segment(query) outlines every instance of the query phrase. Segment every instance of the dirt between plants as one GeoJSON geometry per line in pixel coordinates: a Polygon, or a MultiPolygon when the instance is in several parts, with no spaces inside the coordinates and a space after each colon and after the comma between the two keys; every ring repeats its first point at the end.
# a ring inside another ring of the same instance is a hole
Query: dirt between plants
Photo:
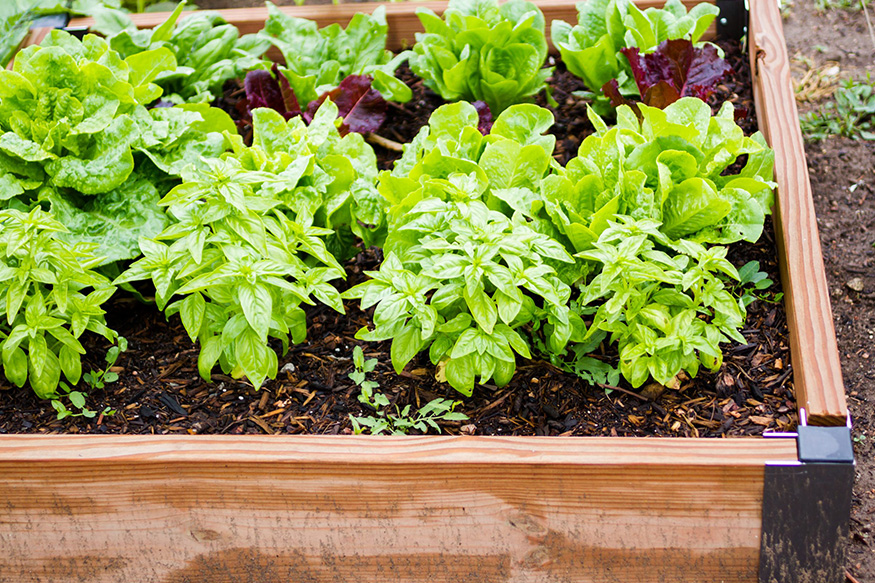
{"type": "MultiPolygon", "coordinates": [[[[361,311],[355,302],[345,302],[346,316],[322,306],[308,309],[308,340],[281,358],[279,377],[256,392],[249,384],[217,373],[208,384],[197,375],[198,348],[189,340],[176,316],[168,322],[157,310],[120,293],[108,306],[108,324],[129,340],[129,349],[115,365],[120,380],[88,395],[92,409],[112,408],[116,414],[57,420],[50,404],[37,400],[29,388],[0,391],[0,433],[40,432],[137,433],[308,433],[327,434],[352,433],[349,416],[374,413],[358,401],[359,389],[350,379],[353,347],[358,344],[379,363],[370,377],[395,406],[421,405],[436,397],[458,399],[469,420],[442,424],[443,431],[450,434],[517,435],[734,436],[793,429],[796,418],[786,320],[777,283],[750,306],[743,334],[747,342],[727,345],[724,365],[717,373],[685,380],[676,391],[652,385],[636,391],[623,382],[619,387],[592,386],[540,360],[521,361],[513,381],[508,386],[478,385],[472,398],[465,398],[435,380],[435,370],[423,352],[399,376],[390,368],[389,343],[366,344],[353,339],[357,330],[369,324],[369,314],[361,311]]],[[[585,118],[585,102],[573,94],[583,86],[558,61],[553,87],[557,159],[564,164],[573,155],[582,139],[594,130],[585,118]]],[[[383,137],[408,142],[442,101],[405,68],[398,74],[415,89],[412,102],[392,108],[383,137]]],[[[745,124],[749,131],[755,124],[746,62],[737,43],[723,43],[727,54],[740,72],[725,83],[713,100],[715,106],[729,99],[752,114],[745,124]]],[[[769,222],[759,244],[736,244],[729,257],[737,267],[754,258],[776,283],[778,279],[773,231],[769,222]]],[[[378,268],[381,252],[370,248],[346,264],[349,287],[364,280],[363,271],[378,268]]],[[[90,337],[84,370],[101,368],[105,345],[90,337]]],[[[230,87],[223,104],[229,111],[239,111],[240,88],[230,87]]],[[[379,149],[381,167],[389,167],[395,152],[379,149]]],[[[616,351],[604,346],[598,357],[616,364],[616,351]]]]}

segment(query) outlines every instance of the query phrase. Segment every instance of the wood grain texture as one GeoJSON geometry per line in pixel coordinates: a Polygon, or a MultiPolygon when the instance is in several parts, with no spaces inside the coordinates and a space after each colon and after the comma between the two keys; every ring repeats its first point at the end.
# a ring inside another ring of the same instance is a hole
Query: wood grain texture
{"type": "Polygon", "coordinates": [[[774,0],[750,0],[751,64],[755,79],[754,92],[760,127],[775,153],[775,172],[778,185],[774,216],[786,310],[789,324],[794,383],[799,407],[806,409],[809,425],[845,425],[848,416],[837,345],[804,147],[791,79],[790,67],[779,9],[774,0]]]}
{"type": "MultiPolygon", "coordinates": [[[[374,2],[331,5],[287,6],[280,9],[287,14],[316,21],[321,28],[336,22],[346,26],[356,12],[372,12],[378,6],[385,6],[388,26],[387,49],[398,50],[412,46],[415,40],[415,33],[423,30],[415,13],[417,8],[426,7],[441,15],[448,2],[441,0],[426,0],[428,1],[378,3],[374,2]]],[[[241,34],[255,33],[262,29],[268,14],[267,8],[248,8],[244,9],[227,9],[218,11],[226,21],[237,26],[241,34]]],[[[532,0],[544,14],[547,25],[546,35],[549,42],[552,20],[563,20],[570,23],[577,23],[577,11],[573,0],[532,0]]],[[[132,14],[133,21],[141,28],[152,28],[164,22],[170,13],[132,14]]],[[[661,7],[665,0],[635,0],[635,4],[644,9],[650,7],[661,7]]],[[[94,21],[90,18],[71,19],[70,27],[91,27],[94,21]]],[[[714,37],[716,29],[713,24],[702,38],[707,40],[714,37]]],[[[683,0],[689,8],[701,2],[696,0],[683,0]]],[[[278,51],[267,53],[272,57],[278,57],[278,51]]],[[[183,18],[191,13],[183,13],[183,18]]]]}
{"type": "Polygon", "coordinates": [[[756,582],[759,557],[763,468],[767,461],[794,461],[796,454],[794,440],[708,440],[567,438],[365,437],[163,437],[3,436],[0,447],[0,582],[318,582],[595,582],[756,582]]]}

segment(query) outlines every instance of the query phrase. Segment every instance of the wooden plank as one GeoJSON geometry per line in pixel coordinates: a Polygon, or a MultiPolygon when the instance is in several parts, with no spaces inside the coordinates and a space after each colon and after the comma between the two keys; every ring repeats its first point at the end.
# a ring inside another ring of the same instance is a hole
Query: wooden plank
{"type": "MultiPolygon", "coordinates": [[[[420,7],[426,7],[442,15],[447,3],[442,0],[426,0],[428,1],[378,3],[372,2],[330,5],[281,6],[283,12],[290,15],[315,20],[321,28],[336,22],[345,26],[357,12],[373,12],[377,6],[385,6],[388,26],[387,49],[398,50],[411,47],[415,40],[415,33],[423,30],[414,12],[420,7]]],[[[267,7],[260,8],[228,9],[218,11],[226,21],[237,26],[241,34],[255,33],[261,30],[268,15],[267,7]]],[[[570,23],[577,23],[577,11],[573,0],[532,0],[543,11],[547,25],[546,36],[550,40],[550,27],[553,20],[563,20],[570,23]]],[[[164,22],[171,13],[146,13],[130,15],[138,28],[152,28],[164,22]]],[[[644,9],[651,7],[661,7],[665,0],[635,0],[636,5],[644,9]]],[[[69,27],[90,27],[94,22],[92,18],[71,19],[69,27]]],[[[714,37],[716,29],[713,24],[703,38],[707,40],[714,37]]],[[[695,0],[683,0],[689,8],[701,2],[695,0]]],[[[183,18],[192,13],[183,13],[183,18]]],[[[275,52],[268,55],[276,56],[275,52]]]]}
{"type": "Polygon", "coordinates": [[[200,437],[4,436],[0,442],[0,582],[141,581],[216,583],[250,581],[480,582],[578,581],[599,582],[714,581],[756,583],[759,557],[763,468],[767,461],[794,462],[796,453],[794,440],[735,439],[725,440],[589,438],[357,437],[200,437]]]}
{"type": "Polygon", "coordinates": [[[754,91],[760,127],[775,153],[776,161],[775,170],[778,186],[774,216],[779,252],[781,274],[790,333],[794,385],[799,406],[807,411],[809,423],[815,425],[845,425],[848,415],[835,332],[804,147],[792,85],[789,60],[784,38],[781,18],[777,3],[772,0],[751,0],[750,28],[752,72],[755,78],[754,91]]]}

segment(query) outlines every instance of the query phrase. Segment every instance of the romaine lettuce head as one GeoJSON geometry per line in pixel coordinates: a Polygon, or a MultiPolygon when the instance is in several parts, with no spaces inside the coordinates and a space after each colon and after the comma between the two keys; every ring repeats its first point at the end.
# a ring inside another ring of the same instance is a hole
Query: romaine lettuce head
{"type": "Polygon", "coordinates": [[[546,87],[546,81],[553,69],[543,67],[547,54],[544,17],[536,5],[524,0],[511,0],[499,7],[497,0],[451,0],[442,19],[429,9],[421,8],[416,11],[426,33],[417,33],[414,54],[410,60],[413,71],[425,80],[426,85],[448,100],[485,101],[493,113],[500,113],[513,104],[525,102],[546,87]]]}
{"type": "Polygon", "coordinates": [[[673,239],[685,238],[704,243],[729,243],[741,240],[754,242],[761,236],[765,215],[770,213],[773,200],[773,172],[774,154],[759,133],[747,138],[734,120],[733,105],[727,102],[713,118],[710,107],[699,99],[688,96],[662,110],[641,105],[641,120],[626,105],[617,109],[617,126],[610,128],[594,113],[589,112],[599,131],[584,140],[575,159],[569,162],[564,176],[545,184],[544,194],[552,204],[548,206],[559,229],[564,231],[578,252],[589,248],[614,214],[628,215],[636,219],[651,219],[661,223],[661,232],[673,239]],[[743,155],[748,160],[737,174],[727,170],[743,155]]]}
{"type": "Polygon", "coordinates": [[[112,260],[132,258],[139,254],[134,233],[152,236],[164,226],[163,215],[156,203],[185,165],[198,162],[201,156],[218,155],[226,148],[222,131],[235,127],[225,113],[206,106],[147,110],[145,106],[162,96],[162,89],[155,82],[160,75],[174,71],[177,62],[171,50],[163,47],[140,52],[123,59],[104,39],[90,34],[81,41],[59,29],[50,33],[41,46],[31,46],[20,52],[11,71],[0,71],[0,178],[5,204],[26,208],[41,205],[52,208],[70,231],[62,236],[74,242],[98,242],[95,254],[112,260]]]}

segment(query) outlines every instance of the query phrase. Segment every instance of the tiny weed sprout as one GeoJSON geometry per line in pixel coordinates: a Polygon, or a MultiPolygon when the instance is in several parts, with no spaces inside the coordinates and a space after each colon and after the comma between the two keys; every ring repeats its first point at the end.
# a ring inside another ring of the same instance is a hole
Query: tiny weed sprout
{"type": "Polygon", "coordinates": [[[364,417],[356,416],[350,417],[353,428],[355,434],[361,434],[366,430],[375,435],[386,433],[397,435],[407,434],[413,429],[426,434],[431,428],[440,434],[441,429],[438,421],[463,421],[469,419],[465,414],[453,411],[460,402],[447,399],[436,398],[415,411],[410,404],[401,409],[395,406],[395,413],[381,413],[379,417],[371,416],[364,417]]]}
{"type": "Polygon", "coordinates": [[[744,306],[749,306],[754,300],[759,300],[771,303],[780,302],[783,297],[783,293],[763,293],[775,284],[765,272],[760,271],[760,265],[758,261],[750,261],[743,266],[738,270],[739,278],[736,286],[734,292],[739,297],[741,302],[744,306]]]}
{"type": "Polygon", "coordinates": [[[107,352],[105,359],[106,367],[101,370],[91,371],[83,375],[83,380],[93,389],[104,389],[107,383],[115,383],[118,379],[118,374],[111,370],[115,365],[121,353],[127,351],[127,340],[119,336],[117,345],[110,347],[107,352]]]}
{"type": "Polygon", "coordinates": [[[90,409],[86,403],[86,395],[79,391],[72,390],[67,383],[62,381],[58,384],[60,390],[56,396],[52,398],[51,404],[56,413],[56,418],[59,420],[69,417],[82,417],[91,419],[99,415],[108,416],[115,414],[115,410],[108,406],[101,411],[95,411],[90,409]],[[63,399],[69,400],[70,407],[64,404],[63,399]]]}
{"type": "Polygon", "coordinates": [[[365,359],[361,346],[355,346],[353,354],[353,359],[355,370],[347,376],[361,388],[361,393],[358,398],[360,402],[367,405],[376,410],[389,405],[389,401],[383,394],[374,392],[379,386],[379,382],[366,380],[366,374],[373,371],[377,364],[377,359],[365,359]]]}

